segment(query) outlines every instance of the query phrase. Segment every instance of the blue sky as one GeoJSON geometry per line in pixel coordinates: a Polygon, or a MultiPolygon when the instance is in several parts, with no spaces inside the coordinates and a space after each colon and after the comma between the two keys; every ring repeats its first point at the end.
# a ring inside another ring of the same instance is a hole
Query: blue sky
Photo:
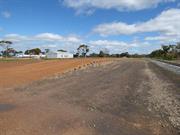
{"type": "Polygon", "coordinates": [[[0,40],[9,40],[14,41],[12,47],[18,50],[24,50],[36,47],[40,47],[42,49],[49,48],[52,50],[65,49],[73,53],[79,45],[84,43],[89,45],[91,52],[98,52],[103,49],[107,49],[112,53],[120,53],[128,50],[131,53],[148,53],[155,49],[160,48],[161,44],[166,44],[180,41],[180,0],[111,0],[57,0],[0,0],[0,40]]]}

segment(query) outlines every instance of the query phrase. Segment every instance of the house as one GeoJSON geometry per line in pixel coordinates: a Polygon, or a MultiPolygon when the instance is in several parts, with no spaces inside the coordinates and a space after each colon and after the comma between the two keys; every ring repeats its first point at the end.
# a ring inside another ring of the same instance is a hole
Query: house
{"type": "Polygon", "coordinates": [[[50,53],[49,51],[46,55],[46,57],[50,59],[57,58],[65,58],[63,59],[68,58],[74,58],[74,55],[70,53],[66,52],[59,51],[55,52],[50,51],[50,53]]]}

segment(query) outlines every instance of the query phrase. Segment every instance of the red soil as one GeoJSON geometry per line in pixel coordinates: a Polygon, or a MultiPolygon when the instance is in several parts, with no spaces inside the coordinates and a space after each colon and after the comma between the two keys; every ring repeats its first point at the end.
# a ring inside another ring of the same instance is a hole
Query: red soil
{"type": "Polygon", "coordinates": [[[4,88],[15,87],[21,85],[30,83],[34,81],[40,80],[44,78],[70,70],[80,66],[86,65],[92,63],[99,63],[104,62],[110,60],[108,59],[89,58],[85,59],[76,59],[58,60],[54,60],[34,61],[30,60],[16,61],[0,62],[0,88],[4,88]]]}

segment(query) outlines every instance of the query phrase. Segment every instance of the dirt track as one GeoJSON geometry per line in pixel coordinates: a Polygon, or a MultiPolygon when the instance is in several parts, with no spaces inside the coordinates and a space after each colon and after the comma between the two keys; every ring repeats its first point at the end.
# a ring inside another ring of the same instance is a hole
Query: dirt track
{"type": "Polygon", "coordinates": [[[40,81],[37,82],[25,87],[6,90],[6,91],[0,94],[0,107],[0,135],[178,135],[178,131],[180,130],[180,114],[179,110],[180,104],[179,98],[180,76],[164,70],[145,60],[123,59],[114,62],[110,64],[99,67],[89,68],[85,70],[77,71],[72,72],[55,79],[40,81]]]}

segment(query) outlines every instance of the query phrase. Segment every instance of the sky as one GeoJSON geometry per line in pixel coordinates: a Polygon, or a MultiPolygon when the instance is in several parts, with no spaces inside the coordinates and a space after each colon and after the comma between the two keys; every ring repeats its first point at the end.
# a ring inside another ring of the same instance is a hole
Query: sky
{"type": "Polygon", "coordinates": [[[120,53],[124,52],[144,54],[150,53],[152,51],[160,48],[162,44],[172,44],[180,41],[180,0],[0,0],[0,40],[9,40],[13,42],[12,47],[18,50],[23,50],[23,51],[37,47],[41,48],[42,50],[46,49],[55,50],[63,49],[73,53],[75,53],[77,48],[80,44],[87,44],[90,49],[90,53],[97,53],[101,50],[106,49],[111,53],[120,53]]]}

